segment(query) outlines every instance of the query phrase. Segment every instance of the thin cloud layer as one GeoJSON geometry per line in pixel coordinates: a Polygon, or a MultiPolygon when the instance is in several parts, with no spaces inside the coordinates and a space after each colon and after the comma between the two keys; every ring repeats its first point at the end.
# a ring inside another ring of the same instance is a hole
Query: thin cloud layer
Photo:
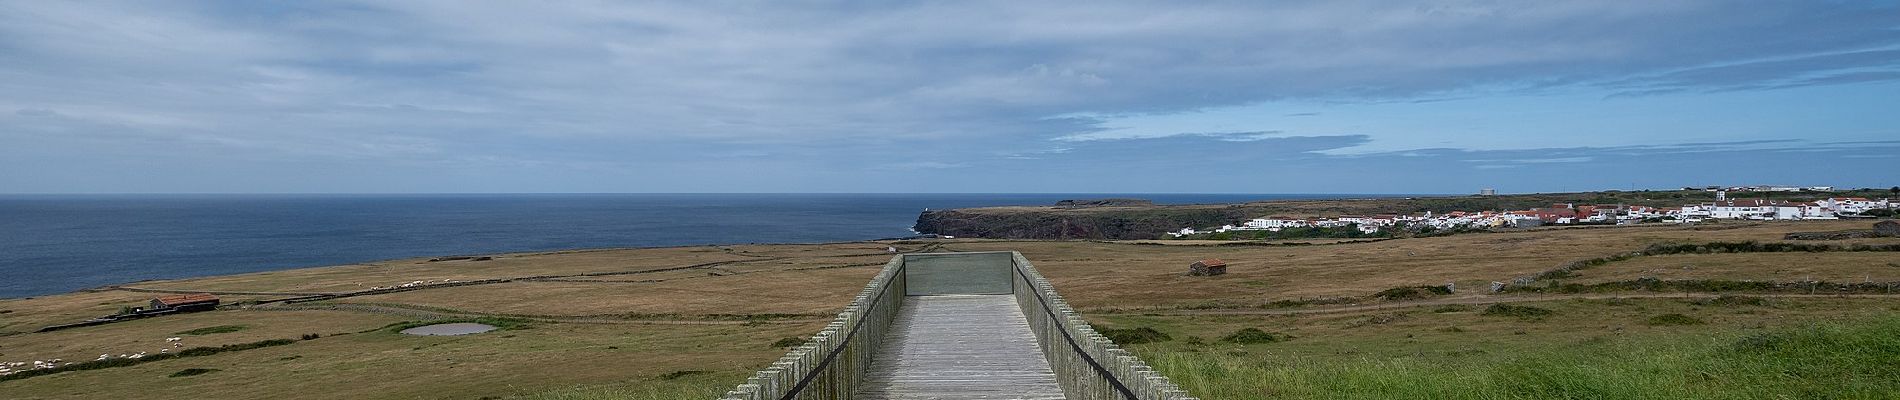
{"type": "MultiPolygon", "coordinates": [[[[1421,159],[1371,147],[1399,139],[1482,152],[1499,150],[1484,135],[1550,136],[1513,150],[1615,147],[1701,141],[1721,135],[1676,132],[1620,133],[1653,141],[1578,142],[1574,133],[1451,129],[1464,119],[1418,117],[1416,129],[1356,127],[1347,115],[1312,108],[1314,104],[1387,104],[1578,93],[1599,102],[1634,96],[1715,102],[1766,92],[1782,97],[1739,105],[1768,111],[1776,103],[1836,101],[1861,107],[1889,99],[1900,71],[1900,9],[1880,2],[1790,3],[1683,1],[1640,5],[1618,2],[1521,3],[1329,1],[1185,5],[1159,2],[1033,3],[682,3],[413,1],[272,3],[0,2],[0,150],[0,192],[497,191],[994,191],[1019,186],[1033,191],[1044,180],[1099,183],[1066,190],[1105,192],[1151,190],[1119,186],[1113,170],[1071,171],[1094,180],[1011,172],[1100,160],[1151,167],[1218,160],[1314,165],[1310,172],[1349,182],[1373,173],[1368,159],[1421,159]],[[1226,107],[1265,107],[1272,120],[1155,128],[1137,137],[1117,133],[1117,120],[1148,116],[1191,118],[1199,111],[1226,107]],[[905,174],[938,176],[950,185],[890,186],[905,174]],[[1135,137],[1180,139],[1163,148],[1119,148],[1135,137]],[[1801,92],[1816,86],[1849,94],[1801,92]]],[[[1897,133],[1885,118],[1834,122],[1810,131],[1748,132],[1748,136],[1836,142],[1897,133]]],[[[1573,167],[1606,163],[1609,158],[1550,153],[1484,160],[1572,159],[1563,163],[1473,162],[1427,157],[1450,166],[1548,164],[1573,167]]],[[[1293,182],[1291,178],[1249,168],[1208,172],[1210,181],[1293,182]]],[[[1543,118],[1553,125],[1574,125],[1575,115],[1498,115],[1499,119],[1543,118]]],[[[1297,188],[1206,189],[1177,191],[1317,191],[1297,188]]],[[[1885,176],[1831,178],[1871,184],[1885,176]]],[[[1369,116],[1398,122],[1414,117],[1385,114],[1369,116]]],[[[1380,192],[1378,185],[1333,190],[1380,192]]]]}

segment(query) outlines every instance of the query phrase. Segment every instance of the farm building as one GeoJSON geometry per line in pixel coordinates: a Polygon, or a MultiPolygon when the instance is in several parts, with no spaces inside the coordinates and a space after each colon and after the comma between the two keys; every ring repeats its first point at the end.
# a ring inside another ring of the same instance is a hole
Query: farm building
{"type": "Polygon", "coordinates": [[[149,311],[167,310],[175,310],[179,312],[206,311],[215,309],[219,304],[219,297],[206,293],[198,293],[196,294],[187,294],[164,296],[153,299],[150,303],[149,311]]]}
{"type": "Polygon", "coordinates": [[[1190,266],[1189,276],[1209,276],[1225,274],[1227,270],[1227,265],[1223,260],[1210,258],[1194,262],[1190,266]]]}

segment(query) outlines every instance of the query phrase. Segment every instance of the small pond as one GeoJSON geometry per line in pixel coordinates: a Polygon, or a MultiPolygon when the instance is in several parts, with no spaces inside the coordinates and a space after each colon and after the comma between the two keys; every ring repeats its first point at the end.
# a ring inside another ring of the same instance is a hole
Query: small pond
{"type": "Polygon", "coordinates": [[[416,327],[403,330],[400,333],[412,335],[435,336],[447,336],[464,335],[487,332],[498,328],[490,325],[477,323],[443,323],[416,327]]]}

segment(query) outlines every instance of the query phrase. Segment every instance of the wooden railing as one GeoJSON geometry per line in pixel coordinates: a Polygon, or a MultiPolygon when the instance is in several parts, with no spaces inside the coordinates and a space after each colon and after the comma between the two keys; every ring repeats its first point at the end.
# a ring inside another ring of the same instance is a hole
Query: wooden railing
{"type": "MultiPolygon", "coordinates": [[[[810,339],[723,396],[720,400],[815,400],[850,399],[857,390],[907,293],[906,255],[893,258],[838,317],[810,339]]],[[[1137,358],[1098,333],[1058,295],[1052,287],[1020,253],[1010,252],[1012,292],[1067,398],[1078,400],[1196,400],[1137,358]]],[[[942,257],[946,254],[932,254],[928,257],[942,257]]],[[[994,258],[994,252],[982,255],[994,258]]]]}

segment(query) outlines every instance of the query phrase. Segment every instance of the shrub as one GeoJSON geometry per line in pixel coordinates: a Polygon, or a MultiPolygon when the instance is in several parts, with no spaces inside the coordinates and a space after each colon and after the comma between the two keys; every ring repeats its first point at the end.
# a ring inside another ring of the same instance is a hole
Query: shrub
{"type": "Polygon", "coordinates": [[[1492,316],[1506,316],[1524,318],[1528,319],[1533,318],[1540,318],[1554,314],[1554,311],[1548,309],[1530,306],[1521,306],[1499,303],[1490,306],[1483,311],[1481,315],[1492,316]]]}
{"type": "Polygon", "coordinates": [[[1220,339],[1223,342],[1242,344],[1247,344],[1270,343],[1282,340],[1281,338],[1256,328],[1245,328],[1237,331],[1220,339]]]}
{"type": "Polygon", "coordinates": [[[173,378],[193,376],[206,374],[208,373],[220,371],[219,369],[191,368],[174,372],[168,376],[173,378]]]}
{"type": "Polygon", "coordinates": [[[321,337],[321,335],[316,333],[307,333],[309,334],[304,334],[300,336],[300,340],[313,340],[321,337]]]}
{"type": "Polygon", "coordinates": [[[797,337],[784,337],[772,343],[771,347],[776,348],[786,348],[799,346],[806,343],[808,339],[797,337]]]}
{"type": "Polygon", "coordinates": [[[1433,313],[1441,313],[1464,312],[1473,310],[1471,306],[1463,304],[1450,304],[1437,307],[1432,310],[1433,313]]]}
{"type": "Polygon", "coordinates": [[[1724,306],[1728,307],[1741,306],[1767,306],[1768,302],[1765,298],[1751,296],[1729,295],[1724,294],[1715,298],[1702,300],[1694,302],[1694,304],[1708,306],[1724,306]]]}
{"type": "Polygon", "coordinates": [[[661,379],[666,380],[673,380],[685,377],[709,373],[708,371],[698,370],[680,370],[667,373],[660,376],[661,379]]]}
{"type": "Polygon", "coordinates": [[[1387,289],[1376,293],[1374,297],[1384,300],[1392,301],[1420,299],[1438,295],[1447,295],[1452,294],[1451,289],[1441,286],[1411,286],[1387,289]]]}
{"type": "Polygon", "coordinates": [[[242,325],[222,325],[218,326],[206,327],[177,332],[173,333],[177,335],[206,335],[235,332],[243,330],[248,328],[248,326],[242,325]]]}
{"type": "Polygon", "coordinates": [[[1138,327],[1119,329],[1107,328],[1098,330],[1099,333],[1116,343],[1122,345],[1149,343],[1168,341],[1173,339],[1166,334],[1148,327],[1138,327]]]}
{"type": "Polygon", "coordinates": [[[1654,326],[1672,326],[1695,325],[1705,324],[1702,320],[1685,315],[1672,313],[1673,314],[1665,314],[1652,317],[1647,320],[1648,324],[1654,326]]]}

